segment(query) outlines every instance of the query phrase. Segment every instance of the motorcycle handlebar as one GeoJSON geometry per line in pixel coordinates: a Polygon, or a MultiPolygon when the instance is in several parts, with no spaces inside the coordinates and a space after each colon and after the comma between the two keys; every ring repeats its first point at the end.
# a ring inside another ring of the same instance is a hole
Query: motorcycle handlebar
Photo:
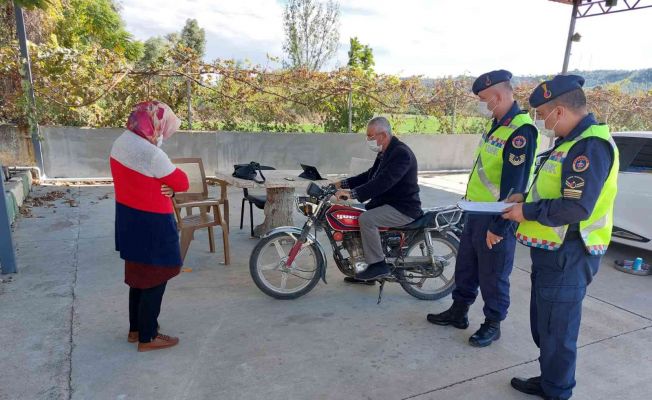
{"type": "Polygon", "coordinates": [[[322,190],[324,191],[324,195],[326,196],[333,195],[337,192],[337,189],[335,185],[333,184],[328,184],[330,185],[322,186],[322,190]]]}

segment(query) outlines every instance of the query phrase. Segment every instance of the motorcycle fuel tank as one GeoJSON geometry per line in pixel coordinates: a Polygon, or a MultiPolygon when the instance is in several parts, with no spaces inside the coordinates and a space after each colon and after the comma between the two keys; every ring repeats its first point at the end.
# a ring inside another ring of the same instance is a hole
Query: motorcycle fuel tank
{"type": "Polygon", "coordinates": [[[362,209],[341,205],[334,205],[327,211],[326,215],[329,226],[334,230],[339,231],[357,231],[360,229],[359,222],[359,217],[365,211],[362,209]]]}
{"type": "MultiPolygon", "coordinates": [[[[361,215],[366,210],[359,208],[342,205],[334,205],[327,211],[326,215],[327,221],[332,230],[345,232],[350,231],[360,231],[359,219],[361,215]]],[[[380,231],[387,231],[389,228],[379,228],[380,231]]]]}

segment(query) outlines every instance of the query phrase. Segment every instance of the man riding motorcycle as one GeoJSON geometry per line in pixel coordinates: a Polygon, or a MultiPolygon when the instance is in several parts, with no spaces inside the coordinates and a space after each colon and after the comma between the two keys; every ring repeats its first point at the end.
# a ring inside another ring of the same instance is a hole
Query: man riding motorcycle
{"type": "Polygon", "coordinates": [[[365,206],[367,211],[361,215],[359,220],[365,260],[368,265],[367,269],[358,274],[353,278],[344,278],[350,282],[370,282],[390,275],[390,268],[386,262],[379,231],[379,227],[395,227],[409,224],[422,215],[417,173],[418,169],[416,157],[408,146],[392,135],[391,125],[385,117],[375,117],[367,123],[367,143],[370,149],[378,154],[372,167],[367,171],[336,183],[338,190],[335,196],[339,199],[353,198],[362,203],[367,202],[365,206]]]}

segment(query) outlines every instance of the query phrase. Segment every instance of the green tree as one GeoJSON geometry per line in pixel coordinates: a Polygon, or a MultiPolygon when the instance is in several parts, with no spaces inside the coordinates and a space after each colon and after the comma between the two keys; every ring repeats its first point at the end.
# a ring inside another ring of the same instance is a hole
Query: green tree
{"type": "Polygon", "coordinates": [[[187,47],[195,51],[196,55],[200,58],[204,56],[205,52],[206,41],[205,36],[205,30],[199,26],[197,20],[193,19],[188,19],[185,24],[180,34],[180,42],[187,47]]]}
{"type": "Polygon", "coordinates": [[[374,105],[369,97],[355,88],[359,83],[363,83],[375,79],[373,50],[368,45],[364,45],[355,37],[350,38],[350,48],[348,54],[349,58],[347,63],[349,71],[349,92],[344,96],[339,96],[326,103],[327,115],[324,124],[324,130],[332,132],[348,132],[349,120],[349,105],[351,109],[351,131],[357,132],[364,128],[369,119],[373,117],[375,109],[374,105]]]}
{"type": "Polygon", "coordinates": [[[373,68],[375,65],[373,54],[373,50],[367,45],[363,45],[356,36],[350,39],[350,48],[348,54],[349,59],[347,65],[351,68],[361,69],[370,73],[373,73],[373,68]]]}
{"type": "MultiPolygon", "coordinates": [[[[42,9],[46,9],[53,4],[52,0],[15,0],[15,2],[18,6],[23,7],[27,9],[36,9],[34,8],[42,9]]],[[[14,2],[14,0],[0,0],[0,5],[5,4],[9,4],[14,2]]]]}
{"type": "MultiPolygon", "coordinates": [[[[61,18],[61,14],[63,7],[62,0],[47,0],[45,7],[29,7],[23,6],[24,22],[28,40],[35,43],[42,43],[48,41],[54,30],[57,23],[61,18]]],[[[17,39],[15,22],[14,7],[14,3],[11,1],[0,0],[0,42],[4,45],[17,39]]]]}
{"type": "Polygon", "coordinates": [[[289,66],[296,68],[304,68],[314,71],[320,70],[337,52],[339,41],[339,4],[332,0],[324,4],[318,0],[289,0],[284,13],[284,23],[285,39],[283,48],[289,58],[289,66]]]}
{"type": "Polygon", "coordinates": [[[130,61],[137,61],[143,56],[143,43],[133,40],[132,36],[126,29],[116,4],[113,0],[69,0],[63,10],[63,18],[59,21],[55,30],[59,44],[63,47],[77,49],[97,44],[103,48],[124,56],[130,61]]]}
{"type": "Polygon", "coordinates": [[[193,19],[188,19],[180,32],[171,32],[162,37],[160,36],[152,37],[145,41],[142,58],[138,61],[141,67],[157,64],[159,65],[166,64],[171,68],[175,63],[176,55],[182,54],[184,55],[179,61],[184,63],[191,59],[199,60],[204,56],[206,44],[205,30],[199,26],[197,20],[193,19]],[[193,54],[189,54],[187,49],[193,50],[193,54]]]}
{"type": "Polygon", "coordinates": [[[164,62],[166,56],[170,49],[170,44],[168,40],[162,37],[158,36],[147,39],[144,43],[143,55],[141,59],[139,60],[139,64],[144,67],[153,65],[154,64],[160,64],[164,62]]]}

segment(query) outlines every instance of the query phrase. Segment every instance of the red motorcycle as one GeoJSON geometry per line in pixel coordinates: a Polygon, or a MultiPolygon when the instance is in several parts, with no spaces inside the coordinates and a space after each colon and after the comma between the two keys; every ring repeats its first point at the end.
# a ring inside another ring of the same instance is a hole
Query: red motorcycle
{"type": "MultiPolygon", "coordinates": [[[[308,196],[297,197],[296,204],[299,210],[307,219],[303,227],[281,227],[268,232],[254,248],[250,257],[250,273],[257,287],[266,294],[277,299],[295,299],[311,291],[321,278],[326,284],[327,255],[317,238],[317,230],[323,230],[331,245],[336,265],[343,274],[352,277],[366,268],[358,218],[366,210],[362,208],[334,203],[331,199],[337,190],[333,185],[320,187],[312,182],[307,190],[308,196]]],[[[391,269],[391,276],[380,280],[379,303],[385,282],[398,282],[407,293],[421,300],[435,300],[450,294],[454,288],[455,261],[458,249],[462,212],[457,206],[449,206],[425,211],[422,217],[405,226],[381,229],[381,238],[387,261],[391,269]]]]}

